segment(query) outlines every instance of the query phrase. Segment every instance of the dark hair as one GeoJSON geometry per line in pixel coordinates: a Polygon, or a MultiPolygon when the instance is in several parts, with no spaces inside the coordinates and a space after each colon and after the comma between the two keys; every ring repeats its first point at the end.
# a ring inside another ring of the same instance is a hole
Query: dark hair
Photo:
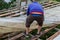
{"type": "Polygon", "coordinates": [[[33,2],[33,0],[30,1],[33,2]]]}
{"type": "Polygon", "coordinates": [[[38,1],[36,0],[30,0],[33,2],[34,1],[38,1]]]}

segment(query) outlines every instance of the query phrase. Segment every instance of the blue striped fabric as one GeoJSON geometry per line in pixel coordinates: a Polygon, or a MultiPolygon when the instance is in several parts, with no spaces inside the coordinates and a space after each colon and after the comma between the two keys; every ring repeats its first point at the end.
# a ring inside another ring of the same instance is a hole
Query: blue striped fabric
{"type": "MultiPolygon", "coordinates": [[[[32,12],[42,12],[40,13],[44,14],[43,8],[41,4],[37,2],[35,2],[31,3],[28,7],[27,12],[27,16],[32,12]]],[[[39,16],[37,15],[35,14],[35,16],[39,16]]],[[[40,15],[40,14],[39,13],[39,15],[40,15]]]]}

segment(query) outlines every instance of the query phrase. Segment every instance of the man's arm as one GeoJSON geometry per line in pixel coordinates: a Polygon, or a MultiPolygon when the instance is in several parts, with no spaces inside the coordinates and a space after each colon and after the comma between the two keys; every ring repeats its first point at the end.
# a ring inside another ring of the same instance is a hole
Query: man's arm
{"type": "Polygon", "coordinates": [[[27,13],[27,17],[29,14],[29,6],[26,13],[27,13]]]}

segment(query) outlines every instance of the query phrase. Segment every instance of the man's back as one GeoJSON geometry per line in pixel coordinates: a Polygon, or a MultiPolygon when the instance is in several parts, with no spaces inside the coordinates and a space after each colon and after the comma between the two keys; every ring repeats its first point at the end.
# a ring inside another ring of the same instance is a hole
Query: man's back
{"type": "Polygon", "coordinates": [[[43,13],[43,9],[42,5],[37,2],[35,2],[31,3],[28,7],[28,10],[27,14],[30,14],[32,12],[39,12],[43,13]]]}

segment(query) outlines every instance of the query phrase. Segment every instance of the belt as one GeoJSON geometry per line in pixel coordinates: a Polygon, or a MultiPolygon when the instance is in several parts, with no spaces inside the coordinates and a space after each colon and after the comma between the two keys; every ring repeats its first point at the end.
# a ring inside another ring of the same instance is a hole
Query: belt
{"type": "Polygon", "coordinates": [[[44,14],[41,12],[31,12],[31,14],[44,14]]]}

